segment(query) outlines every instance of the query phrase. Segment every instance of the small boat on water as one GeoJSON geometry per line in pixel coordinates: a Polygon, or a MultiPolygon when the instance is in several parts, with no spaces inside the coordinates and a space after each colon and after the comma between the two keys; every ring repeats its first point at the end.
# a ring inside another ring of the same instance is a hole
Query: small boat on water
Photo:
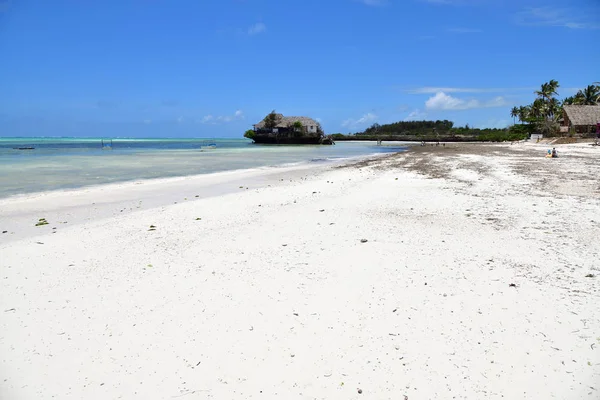
{"type": "Polygon", "coordinates": [[[32,147],[16,147],[12,149],[19,150],[33,150],[36,148],[32,147]]]}
{"type": "Polygon", "coordinates": [[[216,149],[217,148],[217,144],[215,142],[205,141],[206,142],[202,142],[200,146],[200,150],[212,149],[216,149]]]}

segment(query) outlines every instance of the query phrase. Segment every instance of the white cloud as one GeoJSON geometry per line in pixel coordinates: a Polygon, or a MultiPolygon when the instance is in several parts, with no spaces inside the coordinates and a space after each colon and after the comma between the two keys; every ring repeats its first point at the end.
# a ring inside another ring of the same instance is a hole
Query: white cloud
{"type": "Polygon", "coordinates": [[[236,110],[233,115],[228,115],[216,116],[216,117],[210,114],[204,116],[200,122],[205,124],[209,123],[211,124],[215,124],[223,122],[231,122],[235,120],[239,120],[244,119],[244,114],[242,110],[236,110]]]}
{"type": "Polygon", "coordinates": [[[467,105],[464,101],[446,94],[443,92],[439,92],[425,102],[426,109],[453,110],[459,109],[474,108],[467,105]]]}
{"type": "Polygon", "coordinates": [[[423,120],[427,117],[427,113],[418,109],[416,109],[410,113],[409,114],[404,120],[405,121],[412,121],[423,120]]]}
{"type": "Polygon", "coordinates": [[[356,129],[361,127],[365,127],[370,124],[376,121],[378,117],[372,113],[368,113],[357,119],[348,119],[342,122],[341,126],[352,129],[356,129]]]}
{"type": "Polygon", "coordinates": [[[545,7],[530,7],[516,14],[515,19],[516,23],[520,25],[531,26],[547,26],[562,27],[572,29],[600,29],[600,24],[589,16],[597,14],[598,10],[587,10],[580,9],[576,10],[565,8],[558,8],[547,6],[545,7]]]}
{"type": "Polygon", "coordinates": [[[250,35],[254,35],[262,33],[266,31],[266,29],[267,29],[265,24],[261,22],[260,22],[251,26],[248,30],[248,34],[250,35]]]}
{"type": "Polygon", "coordinates": [[[433,110],[464,110],[478,108],[500,107],[508,104],[501,95],[490,100],[484,101],[473,99],[466,100],[451,96],[443,92],[438,92],[427,100],[425,104],[426,109],[433,110]]]}

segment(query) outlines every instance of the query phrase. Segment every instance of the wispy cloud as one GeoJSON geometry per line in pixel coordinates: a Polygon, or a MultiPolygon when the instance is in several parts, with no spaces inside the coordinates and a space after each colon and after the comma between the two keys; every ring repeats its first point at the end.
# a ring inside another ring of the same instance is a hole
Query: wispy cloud
{"type": "Polygon", "coordinates": [[[427,113],[419,109],[416,109],[409,113],[409,115],[403,120],[406,121],[410,121],[423,120],[427,117],[427,113]]]}
{"type": "Polygon", "coordinates": [[[206,115],[201,120],[197,121],[204,124],[214,124],[231,122],[235,120],[240,120],[245,118],[244,114],[242,110],[236,110],[233,115],[228,115],[214,116],[211,114],[206,115]]]}
{"type": "Polygon", "coordinates": [[[459,6],[462,5],[475,5],[482,4],[488,2],[488,0],[421,0],[424,2],[432,4],[445,5],[459,6]]]}
{"type": "Polygon", "coordinates": [[[248,34],[251,35],[256,35],[261,33],[266,32],[267,28],[265,24],[261,22],[260,22],[251,26],[248,30],[248,34]]]}
{"type": "Polygon", "coordinates": [[[537,89],[533,87],[515,88],[475,88],[447,87],[438,87],[427,86],[423,87],[409,89],[405,89],[404,91],[409,94],[434,94],[439,92],[450,93],[500,93],[504,92],[525,91],[529,91],[537,89]]]}
{"type": "Polygon", "coordinates": [[[479,33],[484,32],[480,29],[466,28],[452,28],[448,29],[448,32],[453,33],[466,34],[475,33],[479,33]]]}
{"type": "Polygon", "coordinates": [[[548,6],[544,7],[531,7],[519,12],[515,16],[515,20],[517,24],[527,26],[547,26],[562,27],[572,29],[600,29],[600,23],[593,20],[590,16],[598,13],[599,9],[595,12],[587,12],[581,9],[576,10],[567,8],[558,8],[548,6]]]}
{"type": "Polygon", "coordinates": [[[508,105],[508,103],[501,95],[492,99],[483,101],[476,99],[469,99],[467,100],[454,97],[443,92],[438,92],[424,103],[427,110],[465,110],[479,108],[483,108],[500,107],[508,105]]]}
{"type": "Polygon", "coordinates": [[[388,4],[390,2],[387,0],[359,0],[359,2],[368,6],[383,6],[388,4]]]}
{"type": "Polygon", "coordinates": [[[373,113],[368,113],[357,119],[348,119],[342,122],[341,126],[347,128],[351,129],[355,129],[365,127],[370,124],[377,120],[378,116],[373,113]]]}

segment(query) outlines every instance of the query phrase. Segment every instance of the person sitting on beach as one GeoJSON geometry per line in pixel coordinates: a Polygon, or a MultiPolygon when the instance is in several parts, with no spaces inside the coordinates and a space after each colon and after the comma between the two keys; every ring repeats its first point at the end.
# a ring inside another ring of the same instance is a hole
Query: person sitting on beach
{"type": "Polygon", "coordinates": [[[553,148],[551,153],[551,157],[554,158],[558,158],[557,152],[555,148],[553,148]]]}

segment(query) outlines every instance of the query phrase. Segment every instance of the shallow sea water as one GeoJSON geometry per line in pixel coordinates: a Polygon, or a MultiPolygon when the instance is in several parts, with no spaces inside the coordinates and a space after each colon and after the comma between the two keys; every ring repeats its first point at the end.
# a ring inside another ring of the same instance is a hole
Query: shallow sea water
{"type": "Polygon", "coordinates": [[[101,138],[0,138],[0,197],[51,190],[77,188],[85,186],[145,179],[172,177],[263,167],[272,167],[300,163],[321,163],[374,154],[397,152],[406,149],[393,144],[378,146],[373,142],[340,142],[332,146],[289,146],[256,145],[245,139],[113,139],[103,148],[101,138]],[[33,150],[17,150],[24,147],[33,147],[33,150]]]}

